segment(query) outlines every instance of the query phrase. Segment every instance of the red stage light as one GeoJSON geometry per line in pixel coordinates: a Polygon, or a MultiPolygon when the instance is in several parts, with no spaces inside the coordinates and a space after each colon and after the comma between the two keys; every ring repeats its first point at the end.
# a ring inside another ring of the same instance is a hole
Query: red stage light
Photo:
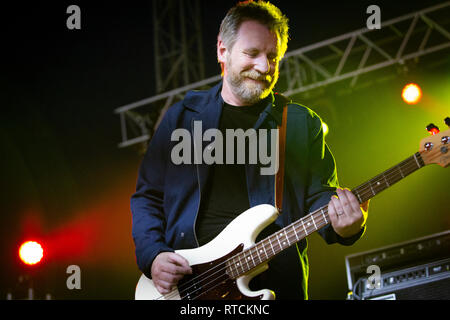
{"type": "Polygon", "coordinates": [[[19,256],[23,263],[27,264],[28,265],[34,265],[38,263],[42,260],[44,251],[43,250],[42,245],[35,241],[27,241],[22,244],[19,249],[19,256]]]}

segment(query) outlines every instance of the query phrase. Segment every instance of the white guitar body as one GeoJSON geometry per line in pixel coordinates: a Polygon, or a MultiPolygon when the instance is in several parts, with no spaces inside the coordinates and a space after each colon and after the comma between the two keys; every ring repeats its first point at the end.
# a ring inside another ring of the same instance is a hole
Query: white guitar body
{"type": "MultiPolygon", "coordinates": [[[[255,244],[255,240],[258,235],[263,229],[276,220],[278,213],[277,209],[271,205],[263,204],[249,209],[240,215],[229,224],[218,236],[208,243],[198,248],[192,249],[177,250],[175,252],[188,260],[190,266],[205,264],[224,257],[242,244],[244,249],[251,247],[255,244]]],[[[237,288],[246,299],[249,298],[265,300],[270,300],[275,299],[275,294],[271,291],[267,289],[256,291],[251,291],[248,286],[251,279],[268,268],[267,262],[247,273],[235,279],[237,288]]],[[[177,287],[171,293],[164,295],[158,292],[151,279],[142,274],[137,285],[135,295],[135,300],[179,300],[181,297],[177,287]]]]}

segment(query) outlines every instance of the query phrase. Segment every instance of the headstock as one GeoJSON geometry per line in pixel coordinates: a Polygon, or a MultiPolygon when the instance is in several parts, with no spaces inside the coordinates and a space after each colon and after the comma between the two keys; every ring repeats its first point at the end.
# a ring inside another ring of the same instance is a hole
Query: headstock
{"type": "MultiPolygon", "coordinates": [[[[432,135],[425,138],[421,140],[420,145],[420,153],[423,160],[426,165],[433,163],[438,164],[443,167],[447,167],[450,162],[450,129],[440,132],[438,127],[432,124],[431,124],[426,128],[432,135]]],[[[450,128],[450,119],[448,116],[445,120],[445,122],[450,128]]]]}

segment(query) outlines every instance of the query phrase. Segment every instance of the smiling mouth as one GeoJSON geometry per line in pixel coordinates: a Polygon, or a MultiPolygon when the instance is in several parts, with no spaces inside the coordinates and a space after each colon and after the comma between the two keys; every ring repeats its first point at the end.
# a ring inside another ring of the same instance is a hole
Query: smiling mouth
{"type": "Polygon", "coordinates": [[[246,77],[246,79],[251,80],[255,82],[260,83],[266,85],[266,86],[270,84],[270,81],[269,80],[265,78],[266,79],[257,79],[249,77],[246,77]]]}

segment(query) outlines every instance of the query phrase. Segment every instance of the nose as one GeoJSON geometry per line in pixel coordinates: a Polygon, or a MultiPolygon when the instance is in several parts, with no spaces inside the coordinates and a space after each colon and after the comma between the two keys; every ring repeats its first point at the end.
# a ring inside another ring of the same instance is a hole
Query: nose
{"type": "Polygon", "coordinates": [[[270,64],[269,60],[266,56],[262,55],[258,57],[255,63],[255,70],[262,74],[268,74],[270,71],[270,64]]]}

